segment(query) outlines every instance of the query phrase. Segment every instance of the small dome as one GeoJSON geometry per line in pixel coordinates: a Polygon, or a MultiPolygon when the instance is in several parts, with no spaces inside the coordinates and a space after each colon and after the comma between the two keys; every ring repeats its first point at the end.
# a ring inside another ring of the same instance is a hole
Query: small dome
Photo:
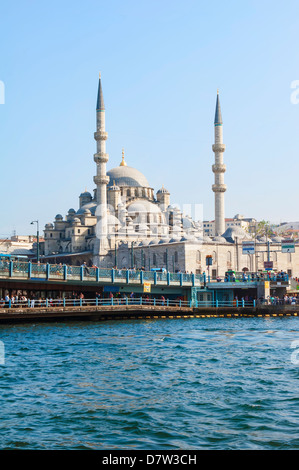
{"type": "Polygon", "coordinates": [[[79,197],[85,197],[92,198],[91,193],[87,191],[85,191],[79,195],[81,196],[79,197]]]}
{"type": "Polygon", "coordinates": [[[222,236],[223,237],[227,240],[226,241],[233,243],[237,239],[238,241],[245,240],[250,240],[251,238],[244,230],[239,227],[235,226],[231,226],[233,227],[228,227],[222,236]]]}
{"type": "Polygon", "coordinates": [[[83,211],[83,214],[86,215],[90,216],[91,215],[91,211],[87,208],[86,207],[83,211]]]}
{"type": "Polygon", "coordinates": [[[157,192],[157,194],[164,193],[169,194],[169,192],[165,187],[164,189],[164,185],[162,185],[162,189],[161,187],[157,192]]]}
{"type": "Polygon", "coordinates": [[[112,214],[108,214],[107,217],[107,224],[110,225],[121,225],[121,224],[118,218],[112,214]]]}
{"type": "Polygon", "coordinates": [[[69,208],[68,214],[75,214],[76,212],[72,207],[70,210],[69,208]]]}
{"type": "Polygon", "coordinates": [[[169,243],[175,243],[180,241],[181,240],[177,237],[174,237],[170,239],[169,243]]]}
{"type": "Polygon", "coordinates": [[[170,240],[169,237],[164,237],[166,238],[161,238],[159,242],[159,244],[169,243],[170,240]]]}
{"type": "Polygon", "coordinates": [[[81,222],[79,218],[75,217],[73,220],[73,224],[80,224],[81,222]]]}
{"type": "Polygon", "coordinates": [[[152,245],[160,244],[159,243],[160,240],[156,238],[156,239],[151,240],[149,244],[152,245]]]}
{"type": "Polygon", "coordinates": [[[139,245],[140,246],[148,246],[150,244],[150,240],[146,239],[142,241],[139,245]]]}
{"type": "Polygon", "coordinates": [[[116,186],[115,180],[114,180],[112,185],[110,186],[108,186],[108,190],[111,191],[120,191],[120,188],[117,184],[116,186]]]}
{"type": "Polygon", "coordinates": [[[55,220],[63,220],[63,216],[61,214],[57,214],[55,217],[55,220]]]}
{"type": "Polygon", "coordinates": [[[48,229],[52,229],[53,228],[53,224],[52,223],[48,223],[44,226],[48,229]]]}
{"type": "Polygon", "coordinates": [[[282,243],[280,242],[284,239],[283,238],[279,236],[276,236],[272,238],[272,242],[275,243],[282,243]]]}

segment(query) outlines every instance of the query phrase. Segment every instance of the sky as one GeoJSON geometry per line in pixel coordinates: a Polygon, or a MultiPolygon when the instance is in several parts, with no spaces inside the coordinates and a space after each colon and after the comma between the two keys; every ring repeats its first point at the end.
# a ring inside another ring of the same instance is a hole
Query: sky
{"type": "Polygon", "coordinates": [[[1,1],[0,22],[0,237],[35,233],[36,227],[29,222],[39,220],[40,230],[59,213],[64,216],[70,208],[79,209],[79,194],[86,189],[93,193],[96,168],[93,156],[96,151],[95,132],[98,77],[101,72],[106,114],[108,170],[119,165],[123,147],[127,164],[141,171],[156,191],[164,185],[171,193],[171,203],[181,206],[201,205],[204,220],[214,220],[213,165],[214,118],[217,89],[219,89],[223,121],[226,172],[225,215],[230,218],[237,214],[275,223],[299,220],[297,207],[299,166],[298,158],[299,108],[299,50],[298,46],[299,4],[297,0],[274,1],[262,0],[225,1],[129,0],[41,1],[1,1]]]}

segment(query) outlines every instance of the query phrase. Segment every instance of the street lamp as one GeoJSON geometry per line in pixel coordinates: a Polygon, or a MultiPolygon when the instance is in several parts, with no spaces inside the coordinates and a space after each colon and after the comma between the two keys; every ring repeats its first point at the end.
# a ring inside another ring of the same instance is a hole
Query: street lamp
{"type": "Polygon", "coordinates": [[[33,221],[30,223],[32,224],[36,223],[37,225],[37,263],[39,263],[39,221],[37,220],[33,221]]]}

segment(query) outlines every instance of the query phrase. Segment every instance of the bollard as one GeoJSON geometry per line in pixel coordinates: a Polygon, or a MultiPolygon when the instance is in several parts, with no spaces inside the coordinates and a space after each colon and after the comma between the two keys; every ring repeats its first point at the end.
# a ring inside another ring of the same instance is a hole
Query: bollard
{"type": "Polygon", "coordinates": [[[46,280],[49,280],[50,274],[50,265],[51,264],[47,263],[46,268],[46,280]]]}
{"type": "Polygon", "coordinates": [[[12,277],[13,275],[13,261],[9,261],[9,276],[12,277]]]}
{"type": "Polygon", "coordinates": [[[28,262],[28,278],[31,278],[32,266],[31,262],[28,262]]]}
{"type": "Polygon", "coordinates": [[[66,282],[67,278],[67,266],[65,265],[63,265],[63,273],[64,279],[66,282]]]}

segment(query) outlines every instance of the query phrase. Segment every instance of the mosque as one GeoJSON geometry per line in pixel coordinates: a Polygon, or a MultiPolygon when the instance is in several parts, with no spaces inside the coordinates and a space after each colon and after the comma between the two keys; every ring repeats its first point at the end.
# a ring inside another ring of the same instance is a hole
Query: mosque
{"type": "MultiPolygon", "coordinates": [[[[186,272],[201,273],[207,269],[207,255],[213,261],[209,267],[213,276],[223,276],[228,269],[253,271],[264,268],[264,263],[269,257],[264,240],[258,240],[257,254],[242,254],[242,241],[251,239],[250,235],[236,223],[227,228],[225,220],[224,195],[227,188],[223,181],[226,167],[223,161],[225,146],[223,142],[223,124],[218,90],[214,123],[215,139],[212,149],[214,153],[214,162],[212,169],[214,176],[213,190],[215,202],[214,237],[210,237],[204,232],[202,220],[196,220],[171,204],[169,191],[163,186],[155,192],[144,174],[127,164],[124,151],[119,166],[107,170],[106,165],[110,159],[106,150],[106,143],[108,136],[105,126],[105,108],[100,75],[99,79],[96,110],[96,129],[94,136],[96,143],[96,151],[94,158],[96,169],[93,194],[87,191],[80,194],[78,209],[70,208],[65,217],[58,213],[53,223],[46,224],[44,231],[43,262],[62,263],[80,265],[85,261],[89,265],[95,265],[102,268],[139,268],[147,270],[154,268],[164,268],[173,272],[186,272]]],[[[273,249],[273,266],[294,273],[293,259],[279,256],[278,251],[273,249]]],[[[279,248],[281,241],[277,238],[272,240],[272,246],[279,248]]]]}

